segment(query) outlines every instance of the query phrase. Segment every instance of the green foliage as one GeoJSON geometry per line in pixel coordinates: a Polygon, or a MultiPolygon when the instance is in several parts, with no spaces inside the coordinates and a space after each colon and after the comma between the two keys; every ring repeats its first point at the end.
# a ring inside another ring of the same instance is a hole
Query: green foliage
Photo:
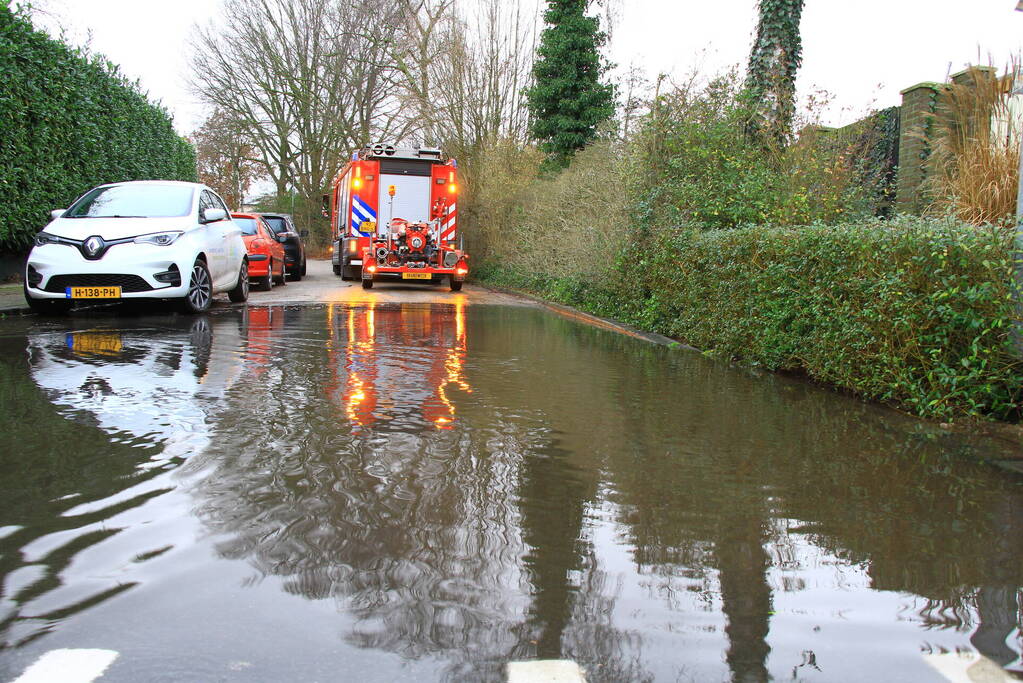
{"type": "Polygon", "coordinates": [[[848,149],[852,160],[855,182],[870,203],[874,214],[879,217],[887,217],[893,214],[896,190],[900,123],[900,107],[892,107],[879,111],[849,127],[854,137],[848,149]]]}
{"type": "Polygon", "coordinates": [[[606,35],[599,30],[599,19],[585,15],[589,0],[548,0],[548,7],[544,16],[547,27],[542,34],[533,71],[534,84],[527,92],[527,101],[531,116],[530,132],[555,166],[565,166],[573,153],[595,137],[598,126],[612,116],[614,109],[614,87],[600,81],[607,68],[598,51],[606,40],[606,35]]]}
{"type": "Polygon", "coordinates": [[[638,243],[619,254],[617,282],[598,288],[577,281],[483,269],[476,274],[668,335],[705,350],[773,370],[797,371],[870,398],[892,403],[920,415],[945,419],[965,415],[1018,420],[1023,402],[1023,372],[1010,344],[1015,316],[1012,297],[1011,230],[983,229],[943,220],[902,219],[891,222],[872,221],[831,226],[700,231],[689,229],[659,233],[653,242],[638,243]]]}
{"type": "Polygon", "coordinates": [[[64,207],[89,188],[105,182],[146,179],[196,180],[195,153],[191,145],[174,132],[168,112],[148,101],[136,84],[128,82],[109,61],[88,57],[33,29],[27,18],[0,2],[0,81],[4,83],[0,98],[0,181],[0,249],[17,250],[27,246],[38,229],[46,223],[48,210],[64,207]]]}
{"type": "Polygon", "coordinates": [[[759,0],[759,18],[756,38],[750,53],[746,85],[753,106],[746,131],[752,139],[764,146],[782,148],[789,139],[795,110],[795,77],[801,62],[801,40],[799,28],[804,0],[759,0]]]}
{"type": "Polygon", "coordinates": [[[713,79],[703,88],[680,88],[658,98],[642,123],[632,151],[637,167],[631,189],[640,223],[649,228],[685,224],[709,230],[755,224],[795,225],[813,222],[832,222],[874,214],[875,206],[869,199],[874,190],[860,185],[854,165],[869,145],[856,136],[824,134],[820,129],[807,126],[797,143],[777,151],[749,144],[742,131],[752,112],[734,72],[713,79]]]}

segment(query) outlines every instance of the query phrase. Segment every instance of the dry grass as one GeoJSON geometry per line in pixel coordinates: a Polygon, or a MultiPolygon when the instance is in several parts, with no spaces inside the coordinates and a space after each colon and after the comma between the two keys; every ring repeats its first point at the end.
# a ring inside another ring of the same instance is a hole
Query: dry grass
{"type": "Polygon", "coordinates": [[[1010,225],[1015,214],[1019,178],[1020,138],[1019,123],[1010,104],[1013,85],[1019,74],[1019,66],[1014,64],[1006,76],[994,77],[977,68],[971,73],[972,84],[949,84],[939,99],[929,164],[931,172],[926,188],[933,198],[931,212],[936,214],[953,215],[972,224],[989,224],[1010,225]]]}

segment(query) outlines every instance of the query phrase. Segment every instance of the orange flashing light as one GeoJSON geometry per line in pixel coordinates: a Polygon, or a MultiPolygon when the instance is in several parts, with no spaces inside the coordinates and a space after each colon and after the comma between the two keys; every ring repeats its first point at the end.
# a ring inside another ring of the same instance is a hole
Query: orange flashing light
{"type": "Polygon", "coordinates": [[[361,167],[355,167],[355,174],[352,180],[352,188],[357,190],[361,188],[363,183],[361,176],[361,167]]]}
{"type": "Polygon", "coordinates": [[[448,189],[450,194],[455,194],[457,191],[457,187],[454,176],[454,171],[449,171],[448,178],[448,189]]]}
{"type": "Polygon", "coordinates": [[[371,273],[375,273],[377,271],[377,267],[375,264],[371,264],[366,267],[367,271],[371,273]]]}

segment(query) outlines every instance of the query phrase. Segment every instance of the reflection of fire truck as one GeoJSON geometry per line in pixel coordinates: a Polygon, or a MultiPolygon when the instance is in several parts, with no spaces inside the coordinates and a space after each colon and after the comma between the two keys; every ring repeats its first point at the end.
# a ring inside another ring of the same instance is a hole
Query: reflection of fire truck
{"type": "Polygon", "coordinates": [[[361,278],[364,288],[371,289],[375,280],[392,277],[406,281],[439,282],[447,278],[453,291],[459,291],[468,272],[467,259],[457,234],[457,164],[455,160],[443,161],[440,149],[424,148],[407,149],[378,144],[356,152],[334,180],[332,194],[324,196],[324,210],[329,202],[334,247],[332,261],[335,274],[347,280],[361,278]]]}
{"type": "Polygon", "coordinates": [[[335,404],[342,408],[355,429],[372,427],[377,421],[397,421],[419,420],[438,429],[451,429],[457,416],[454,400],[457,392],[473,393],[463,373],[467,349],[464,305],[460,301],[452,308],[412,306],[379,306],[371,302],[367,308],[330,307],[328,311],[330,365],[333,378],[327,388],[327,393],[335,404]],[[410,353],[419,361],[409,365],[410,353]],[[430,343],[421,345],[423,338],[430,343]]]}

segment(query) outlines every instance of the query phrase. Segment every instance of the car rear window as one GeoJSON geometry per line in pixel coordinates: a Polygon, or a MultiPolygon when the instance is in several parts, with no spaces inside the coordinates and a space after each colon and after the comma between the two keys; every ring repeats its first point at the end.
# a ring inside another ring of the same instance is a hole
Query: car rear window
{"type": "Polygon", "coordinates": [[[64,218],[136,217],[178,217],[190,215],[193,202],[195,188],[188,186],[155,185],[133,185],[129,184],[94,188],[77,201],[63,214],[64,218]]]}
{"type": "Polygon", "coordinates": [[[236,217],[232,218],[233,222],[241,228],[243,235],[257,235],[257,225],[255,220],[251,218],[241,218],[236,217]]]}

